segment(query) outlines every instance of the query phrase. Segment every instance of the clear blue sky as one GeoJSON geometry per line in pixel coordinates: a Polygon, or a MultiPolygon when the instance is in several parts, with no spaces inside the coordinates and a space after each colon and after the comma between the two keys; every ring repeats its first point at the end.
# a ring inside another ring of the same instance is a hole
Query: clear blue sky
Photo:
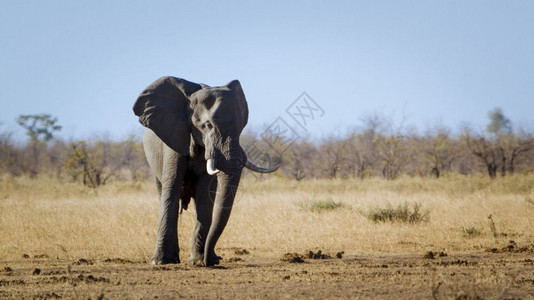
{"type": "Polygon", "coordinates": [[[13,131],[18,135],[24,135],[14,120],[21,114],[48,113],[58,117],[63,137],[88,137],[96,133],[108,132],[113,138],[121,138],[141,128],[131,108],[139,92],[161,75],[171,75],[210,85],[222,85],[233,79],[240,80],[247,96],[250,110],[249,127],[260,131],[280,116],[286,116],[284,110],[305,90],[325,111],[324,116],[314,121],[307,130],[314,136],[337,134],[360,124],[360,119],[377,112],[407,120],[421,129],[438,123],[454,129],[465,121],[480,129],[488,123],[487,111],[499,106],[516,126],[522,123],[532,125],[534,110],[534,2],[528,1],[188,1],[40,1],[1,1],[0,7],[0,131],[13,131]]]}

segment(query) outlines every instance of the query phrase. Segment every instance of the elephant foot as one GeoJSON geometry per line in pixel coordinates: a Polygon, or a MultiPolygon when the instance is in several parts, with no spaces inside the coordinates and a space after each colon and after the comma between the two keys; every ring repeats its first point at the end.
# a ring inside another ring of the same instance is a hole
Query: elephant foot
{"type": "Polygon", "coordinates": [[[154,255],[152,259],[151,260],[151,264],[154,265],[174,264],[178,264],[180,263],[180,259],[177,257],[164,257],[160,255],[154,255]]]}
{"type": "Polygon", "coordinates": [[[191,256],[187,261],[188,264],[194,266],[202,267],[205,266],[204,263],[203,255],[197,254],[195,255],[191,255],[191,256]]]}
{"type": "Polygon", "coordinates": [[[180,260],[178,259],[165,260],[159,259],[152,259],[151,262],[152,265],[156,265],[173,264],[179,264],[180,262],[180,260]]]}
{"type": "Polygon", "coordinates": [[[214,253],[208,257],[206,257],[204,258],[204,262],[205,266],[212,266],[217,265],[220,263],[220,259],[222,259],[222,258],[218,256],[214,253]]]}
{"type": "Polygon", "coordinates": [[[213,253],[210,258],[209,260],[205,260],[204,255],[199,254],[193,255],[189,258],[187,262],[189,265],[203,267],[207,267],[220,264],[219,263],[222,258],[213,253]]]}

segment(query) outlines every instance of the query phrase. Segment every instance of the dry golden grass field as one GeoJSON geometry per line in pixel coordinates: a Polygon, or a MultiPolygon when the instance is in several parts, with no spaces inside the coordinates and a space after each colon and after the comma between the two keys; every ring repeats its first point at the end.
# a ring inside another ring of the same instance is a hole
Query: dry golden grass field
{"type": "MultiPolygon", "coordinates": [[[[302,298],[499,299],[534,299],[534,175],[518,175],[492,180],[482,177],[451,176],[438,179],[403,178],[392,181],[378,179],[348,180],[288,181],[272,176],[260,181],[247,179],[242,182],[230,220],[217,246],[217,254],[223,258],[216,268],[199,268],[181,264],[161,266],[150,266],[157,225],[158,202],[152,182],[110,184],[95,190],[76,184],[41,178],[34,180],[6,177],[0,178],[0,298],[168,299],[181,298],[213,299],[256,298],[302,298]]],[[[188,255],[195,211],[191,206],[179,219],[181,258],[184,262],[188,255]]]]}

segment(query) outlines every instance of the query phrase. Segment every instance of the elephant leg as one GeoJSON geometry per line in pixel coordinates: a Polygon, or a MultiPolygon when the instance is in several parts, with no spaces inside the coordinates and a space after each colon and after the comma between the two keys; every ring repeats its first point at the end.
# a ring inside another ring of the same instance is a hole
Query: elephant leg
{"type": "Polygon", "coordinates": [[[153,264],[160,264],[179,263],[178,227],[177,229],[178,219],[179,199],[183,186],[184,175],[187,167],[187,157],[181,157],[176,153],[165,153],[162,177],[159,180],[161,187],[156,183],[157,186],[160,191],[159,218],[159,222],[156,243],[155,252],[151,262],[153,264]]]}
{"type": "MultiPolygon", "coordinates": [[[[212,219],[213,204],[216,191],[216,186],[217,184],[216,179],[208,175],[202,175],[199,179],[196,188],[195,200],[196,216],[196,221],[195,228],[193,233],[192,242],[191,255],[187,262],[192,265],[204,266],[204,250],[212,219]]],[[[211,257],[217,257],[214,252],[211,257]]]]}

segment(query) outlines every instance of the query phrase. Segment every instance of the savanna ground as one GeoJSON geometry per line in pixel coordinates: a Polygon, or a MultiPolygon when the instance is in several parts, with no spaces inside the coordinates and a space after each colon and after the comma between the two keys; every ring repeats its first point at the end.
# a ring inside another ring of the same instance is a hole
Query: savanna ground
{"type": "MultiPolygon", "coordinates": [[[[326,180],[295,182],[272,177],[259,181],[249,178],[242,182],[229,223],[218,244],[217,253],[223,258],[220,266],[213,268],[192,267],[185,264],[154,266],[149,264],[154,245],[158,209],[155,188],[151,182],[110,184],[95,190],[72,183],[62,183],[49,179],[0,178],[0,298],[80,298],[105,299],[240,298],[339,298],[534,299],[534,175],[520,175],[492,180],[482,177],[451,176],[438,179],[403,178],[392,181],[378,179],[360,180],[326,180]],[[389,221],[398,217],[407,219],[389,221]]],[[[179,217],[181,260],[187,260],[195,213],[191,207],[179,217]]]]}

